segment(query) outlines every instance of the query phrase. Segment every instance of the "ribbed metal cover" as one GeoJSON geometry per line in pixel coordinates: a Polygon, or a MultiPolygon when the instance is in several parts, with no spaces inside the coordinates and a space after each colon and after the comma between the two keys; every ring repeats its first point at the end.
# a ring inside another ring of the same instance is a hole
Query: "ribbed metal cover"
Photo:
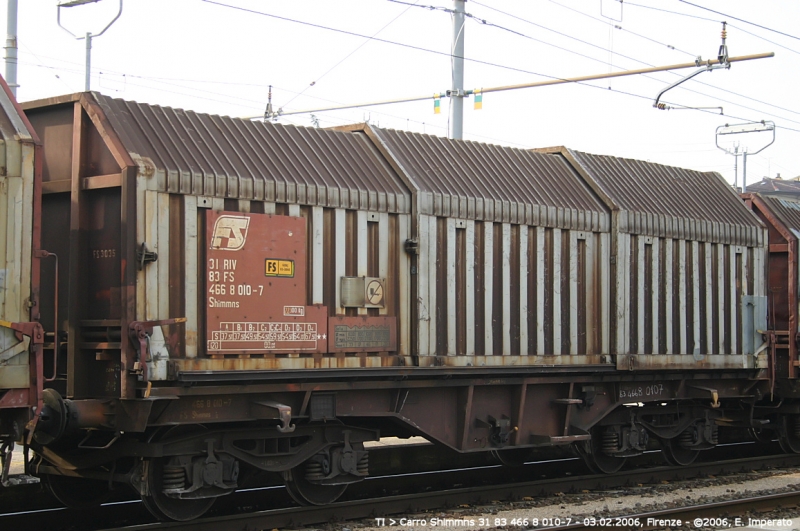
{"type": "MultiPolygon", "coordinates": [[[[39,139],[19,106],[13,97],[4,79],[0,78],[0,107],[2,110],[0,113],[0,134],[2,138],[10,142],[25,141],[39,142],[39,139]]],[[[1,164],[5,167],[5,163],[1,164]]]]}
{"type": "Polygon", "coordinates": [[[206,114],[109,98],[98,93],[92,93],[128,152],[140,166],[140,172],[157,180],[156,189],[164,192],[367,210],[403,213],[410,211],[410,197],[401,180],[379,154],[369,140],[362,136],[327,130],[279,125],[206,114]]]}
{"type": "Polygon", "coordinates": [[[781,198],[762,195],[761,197],[773,212],[786,226],[794,234],[795,238],[800,239],[800,200],[796,200],[787,198],[781,198]]]}
{"type": "Polygon", "coordinates": [[[604,204],[589,188],[578,174],[561,158],[530,151],[468,141],[453,140],[429,135],[369,127],[384,149],[419,191],[420,214],[591,231],[608,231],[610,226],[610,214],[604,204]]]}
{"type": "Polygon", "coordinates": [[[626,233],[739,245],[763,245],[763,226],[742,201],[730,185],[716,172],[702,172],[630,159],[596,155],[568,150],[596,185],[619,209],[619,230],[626,233]]]}

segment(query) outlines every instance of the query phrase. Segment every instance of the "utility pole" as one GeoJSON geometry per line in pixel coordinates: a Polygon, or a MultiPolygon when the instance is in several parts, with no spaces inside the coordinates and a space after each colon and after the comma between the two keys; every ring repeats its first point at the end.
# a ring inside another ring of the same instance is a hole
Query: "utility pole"
{"type": "Polygon", "coordinates": [[[83,5],[90,3],[98,2],[100,0],[73,0],[62,3],[59,3],[57,7],[57,19],[58,25],[77,40],[85,39],[85,91],[90,91],[91,56],[92,42],[93,37],[100,37],[121,15],[123,7],[123,0],[119,0],[119,9],[117,14],[105,27],[100,33],[94,35],[90,32],[86,32],[85,36],[80,37],[74,34],[61,24],[61,7],[68,8],[83,5]]]}
{"type": "MultiPolygon", "coordinates": [[[[772,132],[772,138],[768,143],[756,151],[749,154],[747,146],[742,150],[743,164],[743,169],[742,192],[747,192],[747,176],[746,171],[748,154],[756,155],[774,143],[775,139],[775,124],[771,121],[762,121],[760,122],[751,122],[740,124],[727,124],[717,127],[715,134],[716,145],[718,149],[722,150],[729,154],[734,155],[736,162],[739,152],[739,143],[735,144],[734,151],[727,147],[719,145],[719,136],[725,135],[749,133],[772,132]]],[[[738,171],[735,162],[735,172],[738,171]]]]}
{"type": "Polygon", "coordinates": [[[7,0],[7,36],[5,50],[5,79],[14,96],[16,97],[18,84],[17,81],[17,22],[18,0],[7,0]]]}
{"type": "Polygon", "coordinates": [[[463,100],[465,96],[464,89],[464,42],[465,20],[465,0],[454,0],[454,10],[452,14],[453,24],[453,35],[451,55],[452,81],[452,90],[447,92],[450,99],[450,117],[449,138],[454,139],[463,139],[463,100]]]}

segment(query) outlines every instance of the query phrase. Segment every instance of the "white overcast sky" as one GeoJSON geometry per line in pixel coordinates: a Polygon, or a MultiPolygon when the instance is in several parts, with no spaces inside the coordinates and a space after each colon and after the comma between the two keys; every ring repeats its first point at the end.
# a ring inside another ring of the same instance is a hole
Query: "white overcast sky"
{"type": "MultiPolygon", "coordinates": [[[[717,57],[722,20],[728,21],[728,50],[731,57],[774,51],[774,58],[734,63],[730,69],[703,73],[662,97],[671,106],[722,107],[723,116],[718,109],[658,111],[651,104],[660,90],[693,70],[486,94],[481,111],[472,110],[472,99],[465,101],[464,138],[524,148],[560,145],[593,153],[621,156],[721,173],[733,183],[734,158],[715,147],[715,131],[718,126],[771,119],[777,126],[775,144],[748,159],[748,184],[767,176],[790,178],[800,175],[800,82],[800,2],[793,0],[690,0],[637,0],[621,4],[614,0],[471,0],[467,2],[465,88],[474,89],[689,62],[717,57]]],[[[92,89],[113,97],[230,116],[263,115],[269,85],[273,86],[273,106],[292,111],[428,95],[450,89],[451,0],[236,0],[125,0],[122,16],[94,43],[92,57],[92,89]]],[[[56,0],[19,0],[19,101],[25,101],[83,91],[85,46],[58,26],[56,0]]],[[[432,100],[340,111],[318,111],[313,114],[320,127],[367,121],[379,126],[446,136],[450,101],[442,99],[442,114],[434,115],[432,100]]],[[[119,0],[105,0],[62,10],[62,24],[75,34],[101,31],[117,12],[119,0]]],[[[742,149],[754,152],[771,140],[771,133],[735,135],[742,149]]],[[[282,117],[280,123],[312,126],[309,113],[282,117]]]]}

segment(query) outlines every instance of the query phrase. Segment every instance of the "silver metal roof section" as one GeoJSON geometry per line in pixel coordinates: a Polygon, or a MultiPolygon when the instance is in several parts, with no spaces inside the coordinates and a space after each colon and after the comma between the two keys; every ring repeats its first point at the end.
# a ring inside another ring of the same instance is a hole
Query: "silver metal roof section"
{"type": "Polygon", "coordinates": [[[409,188],[415,190],[418,200],[418,214],[589,231],[608,231],[610,227],[609,210],[572,167],[564,160],[531,151],[469,141],[454,140],[428,135],[379,128],[368,125],[347,128],[351,130],[361,130],[373,139],[399,174],[407,179],[409,188]]]}
{"type": "Polygon", "coordinates": [[[114,99],[92,91],[85,95],[96,101],[127,152],[138,165],[140,174],[157,180],[157,190],[172,193],[292,203],[320,206],[406,213],[410,210],[409,195],[398,177],[366,138],[329,130],[277,125],[114,99]]]}
{"type": "Polygon", "coordinates": [[[749,246],[763,245],[763,226],[745,206],[733,188],[717,172],[702,172],[631,159],[589,154],[561,147],[536,150],[559,154],[573,164],[575,168],[618,215],[617,228],[620,232],[640,235],[749,246]]]}

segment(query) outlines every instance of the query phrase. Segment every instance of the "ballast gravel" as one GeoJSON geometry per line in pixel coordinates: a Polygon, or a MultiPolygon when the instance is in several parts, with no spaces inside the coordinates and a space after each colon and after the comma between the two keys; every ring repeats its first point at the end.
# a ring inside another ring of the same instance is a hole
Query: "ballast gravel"
{"type": "MultiPolygon", "coordinates": [[[[601,523],[611,521],[615,529],[635,529],[635,522],[625,520],[631,515],[683,506],[745,498],[757,495],[776,494],[800,488],[800,470],[773,470],[734,474],[721,477],[711,477],[602,491],[582,491],[539,498],[526,498],[513,502],[501,502],[472,506],[462,506],[451,510],[387,516],[384,520],[372,519],[330,525],[316,528],[322,531],[394,531],[440,529],[463,531],[486,529],[515,530],[548,528],[586,521],[593,522],[599,528],[601,523]]],[[[800,530],[800,508],[741,516],[739,530],[759,529],[781,531],[800,530]],[[748,526],[750,518],[757,520],[760,525],[748,526]],[[794,522],[784,521],[794,518],[794,522]]],[[[666,525],[660,529],[672,531],[706,531],[737,528],[733,517],[723,522],[724,514],[718,519],[707,519],[699,525],[692,521],[684,522],[680,525],[666,525]]]]}

